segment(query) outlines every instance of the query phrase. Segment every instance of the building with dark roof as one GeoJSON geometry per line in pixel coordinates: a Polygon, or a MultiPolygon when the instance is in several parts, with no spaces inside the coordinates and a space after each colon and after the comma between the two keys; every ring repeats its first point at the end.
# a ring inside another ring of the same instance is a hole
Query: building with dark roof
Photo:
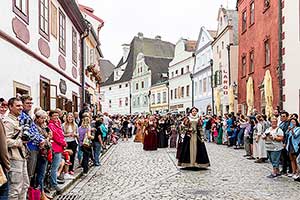
{"type": "Polygon", "coordinates": [[[119,62],[108,79],[102,84],[101,92],[102,112],[108,112],[114,114],[118,113],[123,114],[134,113],[132,109],[133,103],[133,99],[137,104],[138,98],[135,91],[136,83],[140,89],[143,83],[146,90],[146,83],[148,88],[147,99],[144,95],[139,101],[148,105],[147,110],[143,110],[143,112],[149,112],[149,89],[153,83],[157,83],[160,79],[161,74],[166,73],[165,66],[168,61],[174,57],[174,44],[161,40],[161,36],[157,36],[153,39],[144,37],[142,33],[138,33],[138,36],[134,37],[130,44],[123,44],[123,55],[119,62]],[[150,80],[143,82],[145,83],[135,81],[133,86],[133,77],[137,78],[136,73],[140,73],[140,70],[146,70],[146,69],[150,71],[143,71],[151,74],[150,80]]]}

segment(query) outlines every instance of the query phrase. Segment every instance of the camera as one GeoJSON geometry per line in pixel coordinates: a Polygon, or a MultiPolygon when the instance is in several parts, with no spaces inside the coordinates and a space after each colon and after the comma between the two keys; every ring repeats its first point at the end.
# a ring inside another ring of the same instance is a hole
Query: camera
{"type": "Polygon", "coordinates": [[[21,124],[21,131],[22,129],[21,134],[22,132],[21,139],[23,141],[30,141],[31,138],[29,130],[30,130],[31,124],[31,120],[29,119],[25,119],[21,122],[20,126],[21,124]]]}

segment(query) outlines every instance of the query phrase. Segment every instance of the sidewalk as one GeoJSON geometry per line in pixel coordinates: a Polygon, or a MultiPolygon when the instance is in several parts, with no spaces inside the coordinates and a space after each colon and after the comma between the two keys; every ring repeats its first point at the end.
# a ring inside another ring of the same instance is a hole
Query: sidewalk
{"type": "MultiPolygon", "coordinates": [[[[80,167],[78,163],[77,164],[75,167],[74,174],[74,179],[65,180],[65,183],[63,184],[58,184],[59,189],[60,188],[59,192],[53,191],[55,192],[50,193],[54,198],[60,195],[70,188],[75,182],[83,176],[83,171],[81,167],[80,167]]],[[[104,156],[108,153],[110,149],[114,144],[111,144],[106,146],[106,150],[103,151],[100,159],[102,160],[104,156]]],[[[90,165],[90,171],[89,169],[90,173],[92,169],[95,168],[91,162],[90,165]]]]}

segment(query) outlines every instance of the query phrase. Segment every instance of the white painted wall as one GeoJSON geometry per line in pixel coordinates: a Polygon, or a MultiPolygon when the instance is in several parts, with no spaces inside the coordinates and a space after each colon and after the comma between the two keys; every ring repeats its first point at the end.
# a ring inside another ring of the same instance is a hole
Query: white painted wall
{"type": "Polygon", "coordinates": [[[283,25],[283,31],[285,34],[285,38],[283,41],[283,46],[285,49],[285,54],[283,57],[283,62],[285,65],[285,69],[283,72],[283,79],[287,80],[283,89],[283,93],[287,99],[283,103],[283,109],[291,113],[300,113],[299,106],[299,94],[300,88],[298,83],[299,81],[299,68],[300,62],[298,53],[300,52],[299,27],[299,1],[284,1],[283,15],[285,18],[285,22],[283,25]]]}
{"type": "Polygon", "coordinates": [[[129,97],[130,91],[130,82],[122,82],[124,83],[113,84],[109,86],[105,86],[101,87],[101,98],[102,112],[107,112],[111,114],[130,114],[130,101],[129,97]],[[128,99],[128,106],[125,106],[125,100],[126,96],[128,99]],[[120,97],[122,100],[122,106],[119,106],[119,101],[120,97]],[[111,100],[111,109],[109,106],[109,100],[111,100]],[[120,84],[123,87],[119,88],[120,84]],[[127,88],[126,84],[128,84],[127,88]]]}
{"type": "MultiPolygon", "coordinates": [[[[27,85],[31,86],[31,91],[36,105],[39,106],[39,85],[40,75],[51,80],[51,84],[59,85],[60,77],[67,82],[67,93],[65,96],[70,99],[72,98],[72,91],[76,92],[79,96],[79,86],[69,81],[62,75],[45,65],[35,59],[4,40],[0,39],[0,51],[2,59],[0,60],[1,66],[2,70],[1,74],[0,85],[5,87],[0,87],[0,95],[6,98],[12,97],[13,93],[13,87],[12,85],[14,80],[27,85]]],[[[12,19],[16,17],[20,19],[23,22],[12,10],[12,1],[2,1],[0,9],[0,30],[14,38],[21,44],[25,46],[39,55],[56,67],[61,70],[58,64],[58,57],[60,54],[58,46],[58,39],[57,39],[51,35],[51,30],[49,30],[50,38],[49,47],[50,45],[50,57],[48,58],[43,57],[38,49],[38,40],[43,37],[39,33],[38,16],[38,1],[29,1],[29,25],[26,25],[30,33],[30,41],[27,45],[18,39],[13,32],[12,25],[12,19]]],[[[77,67],[78,75],[76,80],[72,76],[72,24],[66,13],[66,54],[65,58],[66,62],[66,69],[64,72],[70,77],[78,83],[80,83],[79,69],[80,63],[79,55],[80,53],[80,44],[79,42],[80,36],[77,31],[78,45],[77,49],[78,54],[77,67]]],[[[62,9],[57,1],[53,0],[52,2],[58,7],[62,9]]],[[[57,30],[58,34],[59,30],[57,30]]]]}
{"type": "Polygon", "coordinates": [[[197,43],[196,58],[195,69],[193,70],[194,90],[195,97],[194,100],[194,105],[198,108],[200,113],[206,113],[207,111],[207,107],[212,105],[212,101],[211,78],[211,70],[210,61],[213,57],[212,46],[207,44],[210,44],[213,40],[213,39],[204,27],[201,27],[198,40],[197,43]]]}
{"type": "Polygon", "coordinates": [[[175,47],[175,54],[173,60],[170,62],[168,72],[169,70],[169,84],[170,108],[172,111],[171,107],[174,106],[178,105],[183,104],[183,107],[178,109],[179,112],[185,111],[187,107],[191,108],[192,106],[192,83],[190,75],[193,69],[194,63],[194,59],[191,55],[194,53],[185,51],[185,41],[184,39],[180,39],[177,43],[175,47]],[[181,87],[185,87],[184,93],[184,97],[179,99],[177,94],[177,99],[174,98],[175,90],[176,87],[177,91],[179,86],[181,87]],[[189,84],[189,96],[186,96],[186,86],[188,86],[189,84]],[[171,91],[173,91],[173,96],[171,99],[171,91]],[[183,67],[183,74],[181,74],[181,70],[183,67]],[[177,75],[176,71],[178,71],[177,75]]]}

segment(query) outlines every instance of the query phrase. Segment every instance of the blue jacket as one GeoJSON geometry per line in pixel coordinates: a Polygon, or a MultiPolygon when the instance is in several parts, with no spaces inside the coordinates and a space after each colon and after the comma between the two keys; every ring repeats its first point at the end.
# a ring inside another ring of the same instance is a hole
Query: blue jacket
{"type": "Polygon", "coordinates": [[[23,111],[20,116],[20,125],[23,126],[26,124],[30,127],[28,132],[29,134],[30,141],[27,144],[29,150],[39,150],[39,145],[45,138],[39,132],[36,125],[32,119],[27,113],[23,111]]]}
{"type": "Polygon", "coordinates": [[[300,127],[295,127],[294,130],[294,135],[292,135],[292,131],[291,130],[286,132],[288,132],[288,138],[287,142],[286,149],[289,150],[289,145],[293,145],[295,152],[298,152],[299,148],[300,138],[300,127]],[[290,144],[290,138],[292,138],[291,140],[292,144],[290,144]]]}
{"type": "Polygon", "coordinates": [[[106,137],[108,132],[108,129],[106,128],[104,123],[102,123],[100,127],[102,134],[103,137],[106,137]]]}

